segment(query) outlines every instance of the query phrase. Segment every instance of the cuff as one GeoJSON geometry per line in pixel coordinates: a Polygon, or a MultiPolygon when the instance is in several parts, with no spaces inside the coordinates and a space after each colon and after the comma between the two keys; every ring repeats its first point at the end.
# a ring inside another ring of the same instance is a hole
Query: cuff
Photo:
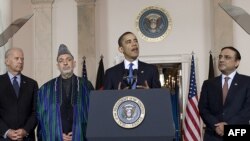
{"type": "Polygon", "coordinates": [[[10,130],[11,129],[8,129],[3,136],[4,139],[8,138],[7,137],[7,135],[10,130]]]}

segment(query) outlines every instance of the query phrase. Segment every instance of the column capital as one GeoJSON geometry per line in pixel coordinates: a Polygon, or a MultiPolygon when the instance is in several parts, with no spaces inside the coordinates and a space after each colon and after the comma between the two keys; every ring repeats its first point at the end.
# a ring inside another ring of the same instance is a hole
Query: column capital
{"type": "Polygon", "coordinates": [[[31,3],[34,4],[51,4],[55,1],[53,0],[31,0],[31,3]]]}
{"type": "Polygon", "coordinates": [[[81,5],[90,5],[95,4],[96,0],[74,0],[76,1],[78,6],[81,5]]]}

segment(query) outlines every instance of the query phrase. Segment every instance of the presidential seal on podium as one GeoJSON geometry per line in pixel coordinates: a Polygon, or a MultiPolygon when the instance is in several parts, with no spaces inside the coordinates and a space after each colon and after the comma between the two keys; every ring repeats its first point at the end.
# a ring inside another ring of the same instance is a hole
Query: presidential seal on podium
{"type": "Polygon", "coordinates": [[[167,11],[162,8],[160,8],[155,6],[151,6],[142,10],[137,17],[136,22],[136,29],[137,29],[140,36],[140,37],[146,41],[153,42],[157,42],[163,40],[169,33],[172,27],[172,21],[167,11]]]}
{"type": "Polygon", "coordinates": [[[116,123],[120,126],[124,128],[134,128],[141,124],[145,116],[145,108],[143,103],[138,98],[131,96],[126,96],[121,98],[115,103],[115,104],[113,108],[113,117],[116,123]]]}

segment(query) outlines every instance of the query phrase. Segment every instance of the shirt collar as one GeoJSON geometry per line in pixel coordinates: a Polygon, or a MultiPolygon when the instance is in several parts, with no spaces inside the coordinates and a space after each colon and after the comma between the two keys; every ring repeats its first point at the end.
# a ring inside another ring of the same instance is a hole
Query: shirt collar
{"type": "MultiPolygon", "coordinates": [[[[9,72],[8,71],[8,75],[11,81],[13,78],[14,77],[16,77],[14,75],[9,72]]],[[[19,74],[17,75],[16,76],[18,81],[22,80],[21,79],[21,75],[19,74]]]]}
{"type": "Polygon", "coordinates": [[[231,74],[227,76],[223,74],[222,75],[222,79],[223,81],[225,77],[230,77],[230,79],[231,81],[234,77],[236,73],[236,69],[235,71],[231,73],[231,74]]]}
{"type": "Polygon", "coordinates": [[[125,59],[124,61],[125,69],[129,69],[129,68],[130,63],[133,63],[133,69],[138,69],[138,59],[134,60],[133,62],[129,62],[129,61],[125,59]]]}

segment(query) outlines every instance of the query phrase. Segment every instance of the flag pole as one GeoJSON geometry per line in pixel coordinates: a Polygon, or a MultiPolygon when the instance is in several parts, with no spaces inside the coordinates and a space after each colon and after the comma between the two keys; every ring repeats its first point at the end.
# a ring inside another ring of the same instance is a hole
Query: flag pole
{"type": "Polygon", "coordinates": [[[86,61],[86,57],[84,56],[81,58],[83,59],[82,66],[82,78],[86,79],[87,80],[88,80],[87,75],[86,61]]]}
{"type": "Polygon", "coordinates": [[[83,56],[82,59],[84,62],[86,60],[86,56],[83,56]]]}
{"type": "Polygon", "coordinates": [[[190,75],[189,86],[189,90],[186,103],[186,108],[184,122],[184,130],[183,134],[184,141],[191,141],[189,140],[196,141],[201,141],[201,133],[200,126],[201,128],[200,121],[200,117],[198,107],[198,97],[196,81],[195,66],[194,56],[194,52],[192,52],[192,56],[190,68],[190,75]]]}
{"type": "Polygon", "coordinates": [[[103,60],[104,56],[101,54],[98,68],[97,73],[96,82],[95,89],[98,90],[103,90],[104,88],[104,69],[103,60]]]}

